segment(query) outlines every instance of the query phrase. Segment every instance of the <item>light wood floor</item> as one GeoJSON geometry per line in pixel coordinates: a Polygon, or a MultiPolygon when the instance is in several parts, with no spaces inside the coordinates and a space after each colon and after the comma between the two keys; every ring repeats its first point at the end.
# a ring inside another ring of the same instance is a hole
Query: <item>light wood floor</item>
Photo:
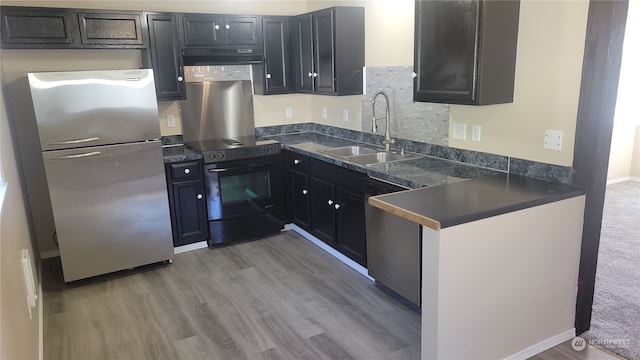
{"type": "MultiPolygon", "coordinates": [[[[343,359],[420,359],[420,315],[418,310],[346,266],[292,231],[287,231],[271,238],[214,249],[202,249],[176,255],[173,265],[156,265],[67,284],[63,283],[59,260],[50,258],[43,263],[44,311],[44,359],[343,359]]],[[[555,359],[616,359],[594,348],[579,352],[574,351],[569,344],[563,344],[533,358],[538,360],[555,359]]]]}

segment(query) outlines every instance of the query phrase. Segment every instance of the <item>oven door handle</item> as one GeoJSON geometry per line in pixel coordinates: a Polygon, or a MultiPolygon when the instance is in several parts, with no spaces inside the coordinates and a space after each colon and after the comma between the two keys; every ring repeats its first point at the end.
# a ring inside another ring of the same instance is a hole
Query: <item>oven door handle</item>
{"type": "Polygon", "coordinates": [[[223,168],[206,168],[207,173],[217,173],[236,170],[251,169],[265,168],[269,168],[271,166],[278,165],[278,163],[247,163],[249,164],[244,164],[240,166],[236,166],[223,168]]]}

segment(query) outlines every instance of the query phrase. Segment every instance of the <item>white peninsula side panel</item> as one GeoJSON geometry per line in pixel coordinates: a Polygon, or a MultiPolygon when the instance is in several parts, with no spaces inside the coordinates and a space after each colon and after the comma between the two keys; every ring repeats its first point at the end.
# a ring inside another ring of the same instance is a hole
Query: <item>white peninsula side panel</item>
{"type": "Polygon", "coordinates": [[[526,358],[571,338],[575,335],[574,323],[585,195],[438,230],[423,227],[422,284],[422,359],[513,359],[526,358]]]}

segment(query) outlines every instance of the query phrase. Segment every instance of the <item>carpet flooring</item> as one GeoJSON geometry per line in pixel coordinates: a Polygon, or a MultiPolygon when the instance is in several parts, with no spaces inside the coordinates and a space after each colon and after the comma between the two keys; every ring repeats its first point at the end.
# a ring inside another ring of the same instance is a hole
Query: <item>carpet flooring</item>
{"type": "Polygon", "coordinates": [[[640,183],[628,181],[607,186],[606,192],[596,277],[595,291],[591,326],[590,330],[582,335],[596,345],[604,348],[629,359],[640,360],[640,183]]]}

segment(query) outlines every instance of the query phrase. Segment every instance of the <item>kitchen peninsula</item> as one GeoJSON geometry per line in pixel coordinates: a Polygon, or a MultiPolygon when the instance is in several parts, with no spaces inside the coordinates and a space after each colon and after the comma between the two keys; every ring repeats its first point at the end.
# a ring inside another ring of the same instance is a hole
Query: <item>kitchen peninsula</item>
{"type": "Polygon", "coordinates": [[[417,159],[365,166],[327,155],[327,149],[362,144],[354,141],[312,132],[273,136],[282,143],[283,149],[411,188],[405,191],[370,197],[368,201],[370,205],[422,226],[421,248],[422,254],[422,359],[471,358],[526,358],[574,337],[575,301],[585,196],[583,190],[565,184],[550,182],[426,156],[417,159]]]}

